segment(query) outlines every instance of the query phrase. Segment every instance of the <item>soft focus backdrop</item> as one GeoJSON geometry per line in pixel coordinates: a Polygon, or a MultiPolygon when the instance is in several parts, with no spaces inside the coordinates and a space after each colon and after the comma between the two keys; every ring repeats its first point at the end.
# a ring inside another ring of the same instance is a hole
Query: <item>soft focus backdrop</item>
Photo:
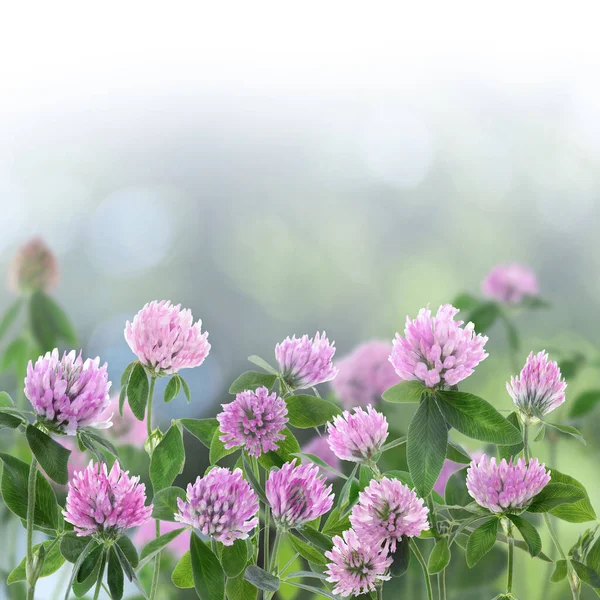
{"type": "MultiPolygon", "coordinates": [[[[595,356],[598,334],[600,187],[600,52],[592,18],[583,3],[564,14],[546,5],[504,5],[497,15],[477,6],[364,6],[359,10],[342,3],[289,5],[276,4],[169,9],[168,15],[137,7],[93,13],[79,5],[41,8],[49,13],[13,13],[2,23],[0,77],[0,269],[5,272],[16,248],[33,235],[42,235],[59,257],[61,277],[55,296],[75,322],[85,354],[106,359],[114,386],[132,357],[123,337],[124,324],[147,300],[170,299],[192,309],[210,333],[211,354],[202,367],[184,374],[192,389],[193,402],[156,403],[157,416],[165,422],[172,416],[212,416],[251,353],[272,359],[273,345],[288,335],[326,330],[341,356],[365,338],[390,339],[422,305],[436,307],[465,289],[478,294],[483,276],[495,263],[517,261],[530,265],[538,274],[542,297],[552,303],[552,310],[531,312],[519,321],[524,339],[522,360],[530,349],[579,349],[595,356]]],[[[510,374],[504,331],[498,326],[490,332],[489,356],[466,385],[502,408],[511,406],[503,384],[510,374]]],[[[586,483],[596,508],[600,508],[600,489],[594,487],[599,450],[561,440],[558,467],[568,463],[571,474],[586,483]]],[[[569,394],[596,385],[598,373],[590,368],[568,389],[569,394]]],[[[560,524],[567,548],[586,527],[560,524]]],[[[8,290],[0,298],[0,311],[12,301],[8,290]]],[[[545,574],[537,564],[531,582],[545,574]]],[[[188,480],[198,469],[187,461],[188,480]]]]}

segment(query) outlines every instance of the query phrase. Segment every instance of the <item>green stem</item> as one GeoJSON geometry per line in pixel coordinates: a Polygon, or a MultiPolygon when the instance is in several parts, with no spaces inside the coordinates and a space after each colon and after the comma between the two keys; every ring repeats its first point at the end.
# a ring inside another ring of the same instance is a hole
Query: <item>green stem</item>
{"type": "MultiPolygon", "coordinates": [[[[158,588],[160,573],[161,552],[159,550],[154,560],[154,565],[149,600],[155,600],[158,588]]],[[[147,433],[149,439],[152,432],[152,409],[154,392],[156,380],[156,377],[150,377],[150,383],[147,410],[147,433]]],[[[157,539],[160,535],[160,520],[155,520],[155,533],[157,539]]]]}
{"type": "Polygon", "coordinates": [[[579,598],[579,586],[575,584],[578,580],[571,562],[569,558],[565,553],[561,546],[549,516],[548,513],[544,513],[544,519],[552,540],[560,556],[567,564],[569,585],[570,585],[573,599],[576,600],[579,598]]]}
{"type": "Polygon", "coordinates": [[[264,538],[264,542],[263,561],[268,572],[270,565],[269,553],[270,535],[270,511],[269,506],[265,506],[265,515],[264,538]]]}
{"type": "MultiPolygon", "coordinates": [[[[258,564],[260,542],[260,528],[258,525],[255,529],[254,538],[256,552],[255,553],[255,562],[258,564]]],[[[250,457],[253,470],[256,479],[260,482],[260,473],[258,460],[255,456],[250,457]]],[[[268,557],[266,554],[263,558],[263,565],[267,570],[268,564],[267,566],[268,557]]]]}
{"type": "Polygon", "coordinates": [[[415,556],[420,564],[422,569],[427,591],[427,596],[428,600],[433,600],[433,596],[431,583],[428,571],[427,565],[416,543],[413,538],[410,538],[410,546],[415,556]]]}
{"type": "Polygon", "coordinates": [[[523,451],[526,464],[528,464],[529,460],[529,448],[528,444],[529,432],[529,425],[526,421],[524,422],[523,423],[523,439],[524,449],[523,451]]]}
{"type": "Polygon", "coordinates": [[[273,546],[271,554],[269,560],[269,572],[272,572],[277,575],[279,566],[278,559],[278,554],[281,541],[284,534],[277,528],[273,546]]]}
{"type": "Polygon", "coordinates": [[[513,578],[514,549],[514,540],[511,534],[509,538],[508,549],[508,562],[507,585],[507,594],[510,594],[512,592],[513,578]]]}
{"type": "Polygon", "coordinates": [[[379,600],[383,600],[383,583],[381,582],[379,583],[378,583],[376,587],[377,591],[377,599],[379,600]]]}
{"type": "Polygon", "coordinates": [[[439,600],[446,600],[446,581],[445,577],[446,571],[444,568],[438,575],[438,586],[439,600]]]}
{"type": "Polygon", "coordinates": [[[26,568],[27,590],[27,600],[33,600],[35,593],[35,589],[36,581],[34,576],[33,535],[35,508],[37,472],[37,461],[34,455],[32,458],[28,480],[28,500],[26,518],[26,568]]]}
{"type": "Polygon", "coordinates": [[[102,580],[104,572],[106,559],[106,553],[103,553],[96,583],[96,587],[94,595],[93,600],[98,600],[102,586],[102,580]]]}

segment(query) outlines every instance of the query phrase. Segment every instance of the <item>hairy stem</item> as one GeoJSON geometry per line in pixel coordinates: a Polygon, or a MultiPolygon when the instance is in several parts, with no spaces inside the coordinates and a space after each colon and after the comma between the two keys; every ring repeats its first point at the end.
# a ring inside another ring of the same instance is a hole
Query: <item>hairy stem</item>
{"type": "Polygon", "coordinates": [[[523,441],[524,447],[523,451],[526,464],[528,464],[529,460],[529,448],[528,444],[529,432],[529,425],[527,421],[524,421],[523,426],[523,441]]]}
{"type": "Polygon", "coordinates": [[[35,593],[35,589],[36,581],[34,575],[33,537],[36,491],[37,469],[38,464],[35,456],[32,456],[28,480],[28,500],[26,518],[26,568],[27,590],[27,600],[33,600],[35,593]]]}
{"type": "MultiPolygon", "coordinates": [[[[149,599],[151,600],[155,600],[158,588],[160,573],[161,552],[159,550],[154,560],[154,566],[149,599]]],[[[147,410],[147,434],[149,439],[153,431],[152,426],[152,410],[153,400],[156,378],[151,376],[150,379],[150,383],[147,410]]],[[[160,535],[160,520],[155,520],[155,533],[157,539],[160,535]]]]}
{"type": "Polygon", "coordinates": [[[263,551],[265,566],[268,571],[270,567],[269,549],[270,537],[270,510],[269,506],[265,506],[265,513],[264,538],[264,549],[263,551]]]}
{"type": "Polygon", "coordinates": [[[410,546],[414,554],[421,566],[426,586],[427,592],[427,596],[428,600],[433,600],[433,596],[431,583],[428,571],[427,565],[416,543],[413,538],[410,538],[410,546]]]}
{"type": "Polygon", "coordinates": [[[98,600],[102,586],[102,580],[104,572],[106,559],[106,554],[104,551],[101,561],[101,563],[97,578],[95,591],[94,595],[93,600],[98,600]]]}
{"type": "Polygon", "coordinates": [[[509,538],[508,547],[508,561],[507,584],[507,594],[510,594],[512,592],[513,578],[514,551],[514,540],[511,534],[509,538]]]}
{"type": "Polygon", "coordinates": [[[578,600],[580,591],[579,580],[577,575],[568,556],[565,553],[561,546],[548,513],[544,513],[544,520],[554,544],[561,558],[566,561],[568,570],[568,579],[572,594],[573,600],[578,600]]]}
{"type": "Polygon", "coordinates": [[[439,600],[446,600],[446,579],[445,581],[446,570],[444,569],[437,575],[438,583],[438,588],[439,600]]]}

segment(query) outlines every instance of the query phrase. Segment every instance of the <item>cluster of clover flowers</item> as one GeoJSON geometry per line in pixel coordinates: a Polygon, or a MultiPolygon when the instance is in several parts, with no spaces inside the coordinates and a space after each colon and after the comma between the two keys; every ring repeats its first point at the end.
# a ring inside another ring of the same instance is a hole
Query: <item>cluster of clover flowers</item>
{"type": "MultiPolygon", "coordinates": [[[[146,441],[154,498],[147,506],[145,486],[119,467],[113,445],[96,431],[112,426],[107,366],[76,353],[52,351],[28,364],[24,392],[34,412],[18,410],[5,393],[1,399],[2,426],[24,431],[33,455],[31,466],[5,454],[2,490],[6,505],[27,523],[27,554],[20,568],[28,587],[28,599],[34,598],[36,581],[48,572],[44,564],[56,550],[74,564],[64,599],[74,586],[92,578],[96,599],[104,586],[113,600],[123,598],[124,576],[137,584],[144,598],[157,599],[162,550],[184,531],[192,530],[189,551],[179,561],[171,578],[178,587],[194,587],[200,599],[256,598],[257,589],[270,599],[284,582],[329,598],[376,594],[382,599],[384,582],[406,572],[411,553],[422,567],[428,599],[432,599],[432,575],[437,575],[440,598],[446,598],[444,572],[450,561],[452,544],[467,537],[465,558],[470,568],[499,541],[508,544],[508,572],[505,598],[512,598],[514,545],[542,556],[540,535],[522,513],[543,513],[561,557],[555,568],[568,578],[574,599],[579,597],[580,582],[595,584],[590,568],[564,554],[547,514],[559,516],[561,507],[588,500],[582,485],[529,457],[529,427],[547,422],[546,416],[565,401],[565,384],[558,367],[544,352],[530,355],[522,371],[506,385],[517,409],[513,420],[506,419],[484,400],[456,388],[486,356],[486,338],[455,318],[459,310],[446,304],[434,314],[425,307],[414,320],[407,318],[404,335],[397,334],[392,346],[378,342],[366,344],[334,367],[334,345],[323,335],[287,338],[275,347],[276,368],[257,356],[249,359],[265,371],[242,374],[230,387],[235,397],[215,419],[176,419],[165,434],[151,424],[156,378],[169,377],[164,400],[170,403],[182,389],[189,402],[190,390],[178,371],[202,365],[211,347],[190,311],[163,301],[148,303],[125,328],[125,338],[137,359],[124,371],[118,407],[122,416],[126,401],[137,419],[146,422],[146,441]],[[209,447],[211,468],[185,490],[171,485],[184,465],[183,427],[209,447]],[[474,504],[450,506],[434,489],[447,459],[470,462],[464,485],[474,504]],[[386,401],[419,403],[406,437],[388,442],[387,418],[369,404],[381,395],[386,401]],[[498,445],[502,460],[484,455],[474,461],[448,437],[452,428],[474,439],[498,445]],[[75,436],[80,447],[98,458],[68,477],[69,450],[55,441],[55,436],[75,436]],[[377,464],[383,453],[406,443],[409,472],[381,472],[377,464]],[[280,569],[278,550],[284,536],[312,570],[287,573],[289,564],[280,569]],[[156,536],[138,553],[124,532],[154,519],[156,536]],[[361,405],[342,412],[336,404],[320,397],[315,386],[331,380],[339,396],[361,405]],[[326,426],[326,433],[302,452],[289,426],[303,429],[326,426]],[[69,485],[61,522],[56,500],[38,465],[57,483],[69,485]],[[135,572],[152,560],[155,564],[149,594],[141,585],[135,572]],[[433,537],[435,545],[426,562],[414,537],[433,537]],[[215,466],[223,457],[242,450],[234,469],[215,466]],[[54,535],[54,539],[33,547],[34,528],[54,535]],[[346,479],[336,501],[328,478],[332,475],[346,479]],[[356,464],[350,476],[343,475],[336,460],[356,464]],[[161,534],[161,521],[184,525],[161,534]],[[451,517],[457,509],[471,514],[462,520],[451,517]],[[19,501],[18,486],[26,490],[26,502],[19,501]],[[303,582],[312,578],[321,581],[320,588],[303,582]],[[515,528],[525,541],[514,541],[515,528]],[[271,548],[271,523],[276,529],[271,548]],[[262,531],[262,568],[259,563],[262,531]],[[313,389],[314,395],[296,393],[313,389]]],[[[510,304],[536,292],[529,277],[511,266],[488,277],[483,291],[510,304]]]]}

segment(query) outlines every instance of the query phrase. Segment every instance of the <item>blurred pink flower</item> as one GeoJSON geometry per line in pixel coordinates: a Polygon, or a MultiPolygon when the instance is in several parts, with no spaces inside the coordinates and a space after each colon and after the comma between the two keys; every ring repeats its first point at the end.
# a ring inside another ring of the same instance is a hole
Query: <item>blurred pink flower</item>
{"type": "Polygon", "coordinates": [[[440,307],[435,317],[428,308],[421,309],[416,320],[407,317],[404,338],[397,332],[389,360],[402,380],[419,380],[429,387],[453,386],[471,375],[478,364],[489,355],[483,350],[488,338],[474,332],[474,324],[470,323],[463,328],[463,321],[455,321],[454,318],[460,311],[447,303],[440,307]]]}
{"type": "Polygon", "coordinates": [[[399,378],[389,360],[389,356],[392,350],[392,345],[384,341],[375,340],[358,345],[354,350],[336,363],[338,371],[336,378],[330,383],[336,396],[342,401],[346,408],[351,408],[358,405],[377,404],[385,390],[399,382],[399,378]]]}
{"type": "MultiPolygon", "coordinates": [[[[302,452],[308,454],[312,454],[316,456],[333,468],[339,471],[341,470],[341,461],[331,450],[326,436],[318,435],[302,447],[302,452]]],[[[331,480],[337,477],[334,473],[323,468],[319,467],[320,473],[327,479],[331,480]]],[[[305,459],[305,464],[309,463],[308,459],[305,459]]]]}
{"type": "Polygon", "coordinates": [[[126,321],[125,338],[133,352],[147,369],[160,376],[173,374],[182,369],[200,366],[208,355],[211,345],[207,342],[208,332],[201,333],[201,320],[194,323],[190,309],[181,309],[181,305],[173,305],[168,301],[154,301],[145,305],[135,316],[132,323],[126,321]]]}
{"type": "Polygon", "coordinates": [[[325,572],[328,576],[327,581],[334,584],[333,593],[344,597],[351,595],[357,596],[374,591],[377,584],[390,579],[386,572],[392,563],[393,559],[381,546],[367,543],[357,535],[353,528],[343,532],[343,537],[333,536],[333,548],[325,553],[325,557],[331,561],[328,565],[325,572]]]}
{"type": "MultiPolygon", "coordinates": [[[[156,538],[155,524],[154,520],[150,520],[136,530],[133,536],[133,541],[139,550],[151,541],[156,538]]],[[[184,531],[168,544],[165,548],[173,554],[178,559],[190,549],[190,531],[184,531]]],[[[160,528],[161,535],[182,527],[182,523],[161,521],[160,528]]]]}
{"type": "Polygon", "coordinates": [[[322,335],[317,332],[313,340],[305,335],[300,338],[288,337],[275,347],[275,355],[284,379],[289,387],[295,390],[308,388],[331,380],[336,376],[337,370],[332,363],[332,359],[335,353],[334,343],[330,343],[324,331],[322,335]]]}
{"type": "Polygon", "coordinates": [[[112,397],[106,413],[114,415],[113,425],[107,434],[116,445],[130,445],[139,447],[144,445],[147,437],[147,433],[145,420],[140,422],[134,415],[127,401],[124,404],[122,418],[119,413],[119,394],[112,397]]]}
{"type": "Polygon", "coordinates": [[[469,493],[479,505],[495,513],[501,513],[525,508],[533,497],[537,495],[550,481],[550,474],[545,468],[545,464],[540,464],[537,458],[532,459],[527,465],[523,457],[514,464],[512,458],[508,464],[504,458],[498,465],[495,457],[489,458],[484,454],[478,462],[472,461],[467,472],[466,484],[469,493]]]}
{"type": "Polygon", "coordinates": [[[114,463],[112,469],[108,472],[106,463],[95,463],[91,460],[88,467],[82,471],[77,471],[69,483],[65,509],[62,513],[67,521],[72,524],[78,536],[97,535],[106,540],[114,540],[121,536],[126,529],[143,525],[151,516],[153,505],[145,506],[146,497],[144,484],[139,484],[139,477],[129,477],[129,473],[122,470],[118,462],[114,463]]]}
{"type": "Polygon", "coordinates": [[[556,362],[550,360],[545,351],[541,351],[535,355],[531,352],[519,376],[511,378],[510,383],[506,384],[507,390],[523,417],[528,420],[538,420],[555,409],[565,401],[566,382],[561,376],[561,372],[556,362]]]}
{"type": "Polygon", "coordinates": [[[488,297],[507,304],[519,304],[526,296],[536,296],[539,292],[537,279],[535,273],[527,267],[517,264],[511,264],[507,265],[499,265],[493,268],[484,279],[482,285],[482,293],[488,297]]]}
{"type": "Polygon", "coordinates": [[[58,263],[54,254],[41,238],[33,238],[24,244],[18,251],[14,257],[9,272],[9,287],[13,292],[26,294],[37,291],[49,292],[57,285],[59,277],[58,263]]]}
{"type": "MultiPolygon", "coordinates": [[[[444,496],[446,485],[448,481],[453,474],[466,466],[466,465],[446,459],[433,489],[442,496],[444,496]]],[[[470,452],[469,454],[473,460],[479,460],[483,454],[481,451],[470,452]]]]}

